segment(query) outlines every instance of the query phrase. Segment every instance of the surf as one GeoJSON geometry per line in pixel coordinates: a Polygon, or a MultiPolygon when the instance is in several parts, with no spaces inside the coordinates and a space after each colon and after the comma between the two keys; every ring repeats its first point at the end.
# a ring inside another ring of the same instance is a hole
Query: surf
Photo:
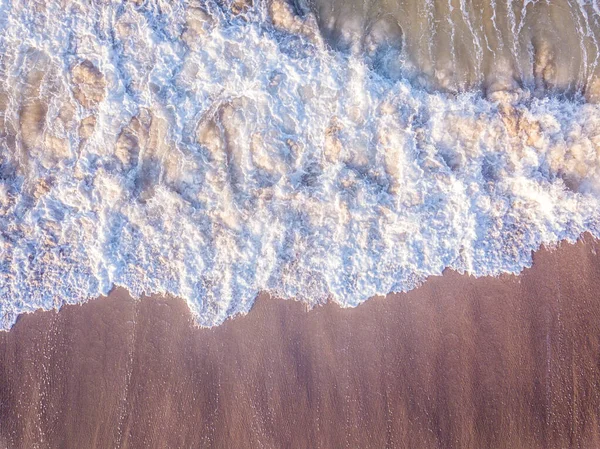
{"type": "MultiPolygon", "coordinates": [[[[509,53],[516,47],[515,62],[527,51],[528,11],[544,6],[542,1],[504,10],[485,4],[489,22],[477,22],[472,4],[451,2],[453,22],[431,32],[435,43],[444,33],[453,37],[444,55],[462,62],[445,71],[433,68],[444,58],[435,58],[430,71],[418,60],[434,46],[426,40],[415,43],[408,27],[388,13],[373,20],[338,20],[334,26],[317,4],[274,2],[203,2],[47,2],[33,6],[23,1],[4,1],[0,6],[0,146],[0,222],[1,248],[0,313],[3,330],[11,327],[20,313],[53,308],[107,294],[115,285],[127,288],[135,296],[157,293],[184,297],[200,326],[214,326],[237,314],[248,312],[260,290],[313,305],[331,300],[345,307],[357,306],[373,296],[412,289],[448,268],[482,277],[518,272],[532,264],[532,253],[541,246],[576,240],[584,231],[599,237],[600,111],[595,103],[597,3],[573,5],[573,31],[582,41],[576,61],[587,69],[571,73],[553,50],[557,44],[550,39],[543,57],[535,49],[532,65],[513,65],[502,82],[494,82],[481,66],[494,51],[509,53]],[[500,36],[488,52],[484,33],[500,36]],[[472,54],[459,48],[470,32],[472,54]],[[458,25],[458,13],[472,21],[458,25]]],[[[441,3],[417,3],[418,29],[430,29],[441,3]]]]}

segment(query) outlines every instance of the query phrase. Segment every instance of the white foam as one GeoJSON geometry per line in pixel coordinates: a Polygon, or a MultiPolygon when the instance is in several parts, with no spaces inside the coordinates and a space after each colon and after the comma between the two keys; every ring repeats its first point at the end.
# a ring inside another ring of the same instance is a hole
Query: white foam
{"type": "Polygon", "coordinates": [[[113,285],[124,286],[134,294],[167,293],[185,298],[202,326],[217,325],[230,316],[248,311],[260,290],[313,303],[329,299],[343,306],[355,306],[375,295],[408,290],[448,267],[478,276],[517,273],[532,263],[531,253],[541,245],[576,239],[586,230],[600,237],[600,111],[597,105],[556,97],[530,98],[527,92],[496,92],[490,100],[475,92],[456,95],[426,92],[401,79],[393,81],[374,70],[369,58],[332,52],[322,43],[313,18],[296,18],[280,4],[275,27],[269,16],[270,9],[260,2],[239,17],[209,1],[193,5],[186,2],[48,2],[0,2],[0,105],[2,109],[0,209],[1,251],[0,306],[1,328],[8,329],[20,313],[55,307],[108,293],[113,285]],[[84,71],[72,72],[81,61],[89,61],[84,71]]]}

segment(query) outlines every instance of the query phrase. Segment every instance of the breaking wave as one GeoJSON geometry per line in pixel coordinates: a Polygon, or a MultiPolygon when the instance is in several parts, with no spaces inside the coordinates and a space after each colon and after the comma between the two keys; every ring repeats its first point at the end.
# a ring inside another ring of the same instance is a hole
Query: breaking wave
{"type": "MultiPolygon", "coordinates": [[[[509,82],[489,82],[492,75],[455,77],[462,63],[447,72],[419,67],[414,48],[398,21],[383,22],[342,41],[316,6],[282,2],[154,1],[143,2],[54,0],[31,2],[3,0],[0,11],[0,328],[9,329],[21,312],[58,307],[108,293],[117,284],[135,294],[166,293],[185,298],[200,325],[211,326],[250,309],[259,290],[316,304],[329,299],[343,306],[355,306],[375,295],[409,290],[447,268],[479,276],[519,272],[532,263],[532,250],[589,232],[600,238],[600,111],[595,102],[597,3],[576,3],[582,45],[576,54],[587,75],[567,86],[551,77],[562,72],[552,46],[538,45],[530,66],[513,66],[509,82]]],[[[485,30],[482,25],[473,57],[491,58],[483,46],[485,30]]],[[[508,39],[501,52],[516,48],[515,39],[508,39]]],[[[525,1],[521,19],[536,2],[525,1]]],[[[458,37],[452,48],[462,48],[458,37]]]]}

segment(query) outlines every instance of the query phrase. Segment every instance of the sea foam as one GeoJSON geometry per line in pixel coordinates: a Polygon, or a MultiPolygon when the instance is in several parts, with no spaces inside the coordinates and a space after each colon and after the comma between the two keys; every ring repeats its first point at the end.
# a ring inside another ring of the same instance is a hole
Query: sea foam
{"type": "Polygon", "coordinates": [[[500,90],[486,96],[479,90],[447,92],[416,86],[401,70],[412,65],[401,49],[390,46],[383,55],[332,50],[323,40],[312,14],[297,15],[289,4],[278,2],[233,3],[168,1],[124,2],[55,1],[33,2],[0,1],[0,313],[2,329],[10,328],[20,313],[58,307],[108,293],[114,285],[126,287],[134,295],[157,293],[185,297],[200,326],[213,326],[238,313],[247,313],[260,290],[314,304],[328,300],[353,307],[373,296],[411,289],[447,268],[479,276],[517,273],[532,263],[532,250],[589,232],[600,238],[600,108],[578,95],[533,95],[528,88],[500,90]]]}

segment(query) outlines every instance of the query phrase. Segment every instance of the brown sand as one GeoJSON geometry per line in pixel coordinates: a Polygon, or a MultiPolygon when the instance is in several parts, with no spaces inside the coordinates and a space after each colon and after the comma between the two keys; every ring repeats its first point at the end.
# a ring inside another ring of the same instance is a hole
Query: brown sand
{"type": "Polygon", "coordinates": [[[213,329],[194,329],[185,305],[181,300],[156,298],[132,301],[123,290],[81,306],[67,306],[60,312],[40,312],[22,317],[9,333],[0,334],[0,448],[508,448],[600,448],[600,266],[599,243],[590,241],[536,254],[534,267],[519,277],[477,279],[452,273],[433,279],[411,293],[371,300],[357,309],[344,310],[330,304],[307,313],[303,304],[260,297],[251,313],[213,329]]]}

